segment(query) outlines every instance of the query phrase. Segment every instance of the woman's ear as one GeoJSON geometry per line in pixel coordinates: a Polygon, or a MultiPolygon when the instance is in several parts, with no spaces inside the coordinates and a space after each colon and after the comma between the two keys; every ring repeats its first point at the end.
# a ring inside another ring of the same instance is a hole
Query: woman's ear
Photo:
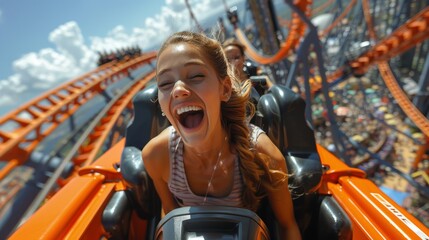
{"type": "Polygon", "coordinates": [[[221,101],[228,102],[231,96],[232,90],[232,85],[231,80],[229,76],[228,76],[222,81],[221,82],[221,101]]]}

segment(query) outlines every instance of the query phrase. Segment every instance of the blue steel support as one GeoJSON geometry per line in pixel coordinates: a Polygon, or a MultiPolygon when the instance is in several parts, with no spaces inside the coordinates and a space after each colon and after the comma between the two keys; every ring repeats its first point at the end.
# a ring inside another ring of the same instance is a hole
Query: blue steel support
{"type": "MultiPolygon", "coordinates": [[[[321,44],[318,35],[317,29],[300,9],[299,9],[289,0],[285,0],[286,4],[296,13],[300,16],[301,20],[303,20],[307,26],[309,30],[303,42],[307,41],[312,44],[312,45],[317,57],[317,64],[322,81],[322,93],[325,99],[325,103],[328,116],[328,120],[330,123],[330,127],[335,148],[337,154],[346,164],[351,165],[351,161],[349,157],[346,153],[345,139],[342,136],[336,121],[335,116],[333,109],[333,105],[330,97],[323,59],[321,48],[321,44]]],[[[298,60],[308,56],[297,56],[298,60]]],[[[307,108],[311,107],[311,102],[307,102],[307,108]]],[[[302,49],[303,53],[308,52],[308,46],[305,51],[302,49]]],[[[310,101],[312,100],[306,96],[306,101],[310,101]]],[[[294,64],[299,64],[297,60],[294,64]]],[[[308,77],[305,82],[309,81],[308,77]]],[[[310,110],[306,109],[306,113],[310,110]]],[[[289,83],[291,78],[288,78],[289,83]]],[[[307,96],[308,96],[308,91],[306,91],[307,96]]],[[[296,73],[292,73],[293,75],[296,73]]]]}
{"type": "Polygon", "coordinates": [[[427,55],[426,58],[422,73],[421,73],[419,82],[418,83],[418,90],[419,88],[417,95],[414,97],[413,102],[416,107],[425,115],[428,116],[428,112],[424,112],[428,110],[427,107],[429,99],[429,55],[427,55]]]}
{"type": "MultiPolygon", "coordinates": [[[[351,141],[351,144],[356,148],[370,155],[370,157],[374,159],[379,163],[390,168],[390,172],[392,172],[398,175],[405,180],[410,183],[413,187],[417,189],[419,193],[423,195],[427,198],[429,198],[429,187],[421,185],[421,184],[414,180],[411,176],[406,173],[404,173],[396,168],[392,163],[383,159],[377,154],[370,151],[357,142],[351,141]]],[[[347,137],[344,133],[340,133],[345,137],[347,137]]]]}
{"type": "MultiPolygon", "coordinates": [[[[283,37],[278,35],[281,34],[278,28],[278,24],[275,15],[274,9],[271,0],[252,0],[248,2],[253,15],[256,22],[256,25],[261,36],[259,39],[261,40],[263,53],[266,54],[271,55],[276,52],[280,49],[279,39],[283,37]]],[[[288,67],[287,61],[281,61],[274,64],[270,64],[268,67],[270,71],[269,74],[274,82],[280,84],[284,84],[285,78],[288,71],[288,67]]]]}

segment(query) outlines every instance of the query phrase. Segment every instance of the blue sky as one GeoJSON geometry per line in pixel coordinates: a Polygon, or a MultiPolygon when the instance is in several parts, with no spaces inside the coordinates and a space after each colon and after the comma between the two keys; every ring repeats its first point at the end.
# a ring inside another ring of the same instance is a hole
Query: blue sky
{"type": "Polygon", "coordinates": [[[162,1],[152,1],[130,0],[121,1],[105,0],[93,0],[57,1],[49,0],[31,1],[15,0],[11,1],[1,0],[0,7],[2,13],[0,16],[0,70],[0,78],[4,78],[12,73],[12,62],[26,53],[40,49],[53,46],[48,39],[49,34],[60,25],[70,21],[77,21],[83,34],[87,33],[87,36],[104,36],[112,29],[118,25],[123,25],[126,29],[130,30],[134,27],[143,26],[145,18],[154,13],[159,13],[161,9],[162,1]]]}
{"type": "MultiPolygon", "coordinates": [[[[98,57],[95,51],[110,50],[122,47],[139,45],[143,50],[153,47],[174,31],[192,28],[188,10],[186,9],[184,0],[161,0],[153,1],[131,0],[116,1],[110,0],[82,0],[66,1],[44,0],[33,1],[13,0],[0,0],[0,117],[14,108],[26,102],[48,90],[61,84],[94,68],[98,57]]],[[[224,10],[222,0],[190,0],[192,8],[198,20],[202,21],[209,16],[219,16],[224,14],[224,10]]],[[[232,5],[243,0],[226,1],[232,5]]]]}

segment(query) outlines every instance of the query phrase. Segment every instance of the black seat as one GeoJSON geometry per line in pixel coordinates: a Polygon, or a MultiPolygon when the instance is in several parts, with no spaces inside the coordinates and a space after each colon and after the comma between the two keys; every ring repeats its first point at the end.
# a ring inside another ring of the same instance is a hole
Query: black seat
{"type": "MultiPolygon", "coordinates": [[[[303,236],[309,235],[306,232],[312,232],[308,228],[318,206],[318,197],[315,193],[321,180],[322,174],[322,168],[319,156],[317,152],[316,144],[313,131],[308,125],[305,119],[305,101],[297,94],[284,86],[276,85],[269,89],[267,93],[260,97],[257,108],[259,119],[256,123],[262,128],[285,156],[288,169],[291,175],[289,182],[293,199],[295,215],[296,220],[303,236]]],[[[273,236],[277,234],[275,218],[266,198],[262,203],[258,213],[267,224],[273,236]]]]}
{"type": "MultiPolygon", "coordinates": [[[[295,217],[304,236],[310,236],[305,232],[314,231],[314,227],[309,229],[310,222],[319,221],[314,214],[320,206],[321,202],[315,191],[318,187],[322,176],[322,168],[318,154],[312,129],[308,127],[304,116],[305,102],[295,93],[283,86],[273,86],[268,92],[259,98],[252,94],[252,98],[258,102],[258,113],[252,122],[260,126],[280,149],[286,158],[288,168],[292,175],[288,183],[294,186],[292,193],[295,197],[294,201],[295,217]]],[[[128,224],[124,223],[131,209],[137,212],[138,216],[149,221],[147,239],[153,239],[157,225],[160,220],[161,204],[150,178],[146,172],[141,156],[141,150],[148,141],[159,133],[169,125],[167,119],[161,115],[161,110],[157,101],[157,89],[155,84],[143,90],[134,97],[133,101],[135,114],[133,121],[127,128],[125,148],[121,157],[120,169],[124,179],[130,189],[124,193],[118,193],[116,198],[109,203],[104,212],[103,221],[105,229],[111,233],[111,239],[120,239],[127,238],[127,229],[122,229],[128,224]]],[[[267,201],[261,204],[260,210],[256,213],[268,224],[272,239],[276,239],[276,221],[267,201]]]]}
{"type": "MultiPolygon", "coordinates": [[[[301,232],[303,239],[352,239],[351,222],[347,215],[341,207],[332,196],[321,196],[316,191],[320,184],[323,172],[320,158],[318,154],[313,130],[308,125],[305,118],[305,102],[300,96],[284,86],[274,85],[267,93],[260,97],[258,104],[258,119],[254,122],[262,128],[281,151],[285,157],[290,176],[289,182],[291,186],[291,193],[293,198],[294,212],[296,220],[301,232]]],[[[272,239],[279,239],[278,225],[267,199],[264,199],[258,211],[258,214],[268,226],[272,239]]]]}
{"type": "Polygon", "coordinates": [[[109,239],[128,239],[128,229],[122,229],[130,224],[123,223],[129,221],[129,214],[130,208],[136,212],[139,217],[148,221],[148,225],[146,235],[146,239],[153,239],[156,227],[161,217],[161,203],[155,189],[152,181],[146,171],[141,156],[141,151],[148,141],[159,133],[169,125],[168,120],[163,116],[157,100],[157,87],[155,83],[141,91],[133,98],[134,114],[134,119],[127,128],[125,146],[121,157],[120,170],[125,181],[129,188],[125,193],[117,192],[104,210],[102,219],[104,228],[112,235],[109,239]]]}

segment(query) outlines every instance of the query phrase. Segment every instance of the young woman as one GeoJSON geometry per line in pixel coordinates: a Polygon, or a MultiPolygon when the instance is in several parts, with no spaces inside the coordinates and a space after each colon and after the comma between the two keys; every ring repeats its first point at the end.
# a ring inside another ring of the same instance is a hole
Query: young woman
{"type": "Polygon", "coordinates": [[[231,65],[234,71],[235,75],[241,82],[247,80],[249,77],[248,72],[247,74],[244,70],[245,58],[245,46],[243,45],[235,39],[231,38],[226,40],[223,44],[224,51],[228,61],[231,65]]]}
{"type": "Polygon", "coordinates": [[[244,82],[251,76],[257,76],[257,78],[254,78],[252,84],[259,94],[262,95],[272,86],[272,82],[270,80],[268,76],[258,73],[261,71],[256,67],[250,68],[246,65],[247,69],[245,72],[245,46],[240,43],[239,41],[234,38],[228,38],[222,45],[224,49],[227,59],[233,69],[236,76],[240,82],[244,82]],[[259,82],[263,80],[263,83],[259,82]]]}
{"type": "Polygon", "coordinates": [[[160,196],[165,214],[179,206],[211,205],[241,207],[256,211],[262,197],[268,196],[271,205],[282,228],[284,237],[288,239],[300,239],[300,234],[294,218],[292,201],[288,187],[287,171],[284,156],[261,129],[248,123],[246,112],[250,90],[250,83],[239,84],[230,68],[220,43],[201,34],[186,31],[176,33],[169,37],[158,52],[157,71],[158,99],[162,110],[172,125],[150,141],[142,150],[142,158],[160,196]]]}

